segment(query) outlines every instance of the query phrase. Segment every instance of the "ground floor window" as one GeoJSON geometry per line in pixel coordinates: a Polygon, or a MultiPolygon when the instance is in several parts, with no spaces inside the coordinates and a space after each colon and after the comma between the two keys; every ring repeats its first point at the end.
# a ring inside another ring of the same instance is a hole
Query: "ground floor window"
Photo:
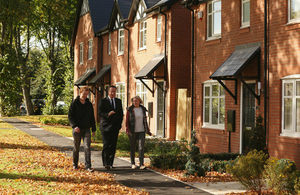
{"type": "Polygon", "coordinates": [[[224,88],[217,82],[209,81],[204,83],[203,98],[203,125],[206,127],[216,128],[220,129],[224,129],[225,115],[225,92],[224,88]]]}
{"type": "Polygon", "coordinates": [[[117,88],[116,93],[116,97],[120,99],[121,99],[122,103],[123,109],[125,108],[125,83],[123,82],[118,82],[116,85],[117,88]]]}
{"type": "Polygon", "coordinates": [[[283,78],[282,81],[282,134],[289,134],[293,136],[299,136],[300,138],[300,75],[291,75],[293,76],[288,76],[283,78]]]}
{"type": "MultiPolygon", "coordinates": [[[[137,81],[136,84],[136,95],[140,97],[141,97],[141,99],[143,100],[143,104],[147,109],[148,105],[147,94],[147,89],[143,83],[139,81],[137,81]]],[[[146,84],[148,83],[146,82],[145,82],[146,84]]]]}

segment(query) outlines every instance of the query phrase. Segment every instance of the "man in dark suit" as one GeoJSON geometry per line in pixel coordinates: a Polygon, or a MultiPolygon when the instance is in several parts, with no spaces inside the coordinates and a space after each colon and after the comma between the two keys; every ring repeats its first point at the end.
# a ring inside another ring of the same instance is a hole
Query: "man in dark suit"
{"type": "Polygon", "coordinates": [[[110,86],[108,92],[108,97],[106,97],[100,100],[99,106],[100,124],[100,128],[102,136],[103,143],[102,158],[103,165],[106,169],[110,169],[113,165],[116,149],[117,142],[119,131],[121,128],[122,123],[123,119],[123,111],[122,104],[121,100],[115,97],[116,95],[116,86],[110,86]]]}

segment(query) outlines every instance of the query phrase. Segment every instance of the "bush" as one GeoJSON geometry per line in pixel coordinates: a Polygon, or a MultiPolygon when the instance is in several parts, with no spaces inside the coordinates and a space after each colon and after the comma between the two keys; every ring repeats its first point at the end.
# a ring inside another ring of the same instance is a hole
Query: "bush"
{"type": "Polygon", "coordinates": [[[68,118],[65,118],[57,119],[53,117],[39,117],[40,122],[47,125],[53,125],[58,124],[68,126],[66,125],[70,125],[69,122],[68,118]]]}
{"type": "Polygon", "coordinates": [[[200,166],[206,171],[213,171],[222,172],[220,173],[226,172],[226,167],[227,165],[231,166],[234,162],[234,160],[228,160],[230,161],[224,160],[216,160],[208,158],[206,159],[201,159],[201,161],[200,166]]]}
{"type": "Polygon", "coordinates": [[[123,132],[122,131],[119,135],[117,145],[117,150],[121,150],[130,152],[130,146],[131,146],[129,138],[127,134],[123,132]]]}
{"type": "Polygon", "coordinates": [[[151,164],[149,164],[153,167],[155,167],[163,169],[170,169],[183,170],[185,169],[185,165],[187,162],[186,156],[182,155],[162,155],[160,156],[150,156],[150,160],[151,164]]]}
{"type": "Polygon", "coordinates": [[[240,154],[236,153],[219,153],[215,154],[211,153],[206,153],[204,154],[200,154],[200,158],[203,159],[221,160],[224,161],[222,160],[227,160],[227,161],[236,159],[240,154]]]}
{"type": "Polygon", "coordinates": [[[262,151],[252,150],[254,151],[250,151],[247,155],[244,155],[236,159],[236,163],[232,165],[227,165],[226,168],[227,172],[232,174],[234,178],[238,180],[245,188],[249,190],[253,190],[259,193],[260,194],[264,183],[262,179],[263,175],[264,167],[269,156],[262,151]]]}
{"type": "Polygon", "coordinates": [[[297,183],[297,176],[296,170],[297,170],[295,162],[292,161],[288,159],[282,159],[278,160],[277,158],[270,158],[265,166],[265,172],[264,177],[266,180],[269,187],[277,194],[295,194],[296,192],[294,188],[297,183]]]}

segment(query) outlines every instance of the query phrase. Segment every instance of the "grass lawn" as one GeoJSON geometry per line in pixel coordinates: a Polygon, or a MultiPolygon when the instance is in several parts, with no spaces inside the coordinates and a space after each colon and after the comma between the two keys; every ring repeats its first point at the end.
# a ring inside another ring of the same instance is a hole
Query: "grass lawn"
{"type": "Polygon", "coordinates": [[[145,192],[140,192],[130,188],[118,184],[113,178],[113,176],[107,173],[98,172],[90,173],[84,170],[84,164],[79,165],[80,169],[75,171],[72,168],[72,159],[66,155],[21,131],[14,128],[10,125],[0,120],[0,194],[148,194],[145,192]]]}

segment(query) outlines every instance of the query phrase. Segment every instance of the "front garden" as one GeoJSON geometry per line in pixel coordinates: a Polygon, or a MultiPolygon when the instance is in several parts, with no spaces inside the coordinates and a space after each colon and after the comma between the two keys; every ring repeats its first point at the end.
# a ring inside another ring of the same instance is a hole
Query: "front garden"
{"type": "MultiPolygon", "coordinates": [[[[189,182],[216,182],[239,181],[247,191],[246,194],[300,194],[300,172],[296,167],[295,163],[289,159],[283,159],[269,158],[265,145],[260,145],[261,149],[257,148],[249,148],[246,154],[240,155],[236,153],[208,154],[201,154],[197,145],[197,140],[195,136],[195,131],[189,144],[186,140],[177,141],[168,141],[163,139],[153,138],[146,139],[145,148],[145,156],[150,157],[150,163],[148,166],[152,169],[182,181],[189,182]]],[[[40,123],[41,127],[47,130],[67,136],[72,137],[72,129],[68,125],[67,116],[35,116],[31,117],[23,116],[19,118],[25,120],[35,123],[40,123]]],[[[130,152],[130,143],[126,133],[120,133],[117,148],[117,156],[122,157],[128,157],[130,152]]],[[[101,134],[98,127],[92,146],[100,150],[102,149],[101,134]]],[[[252,144],[256,146],[260,144],[252,144]]]]}

